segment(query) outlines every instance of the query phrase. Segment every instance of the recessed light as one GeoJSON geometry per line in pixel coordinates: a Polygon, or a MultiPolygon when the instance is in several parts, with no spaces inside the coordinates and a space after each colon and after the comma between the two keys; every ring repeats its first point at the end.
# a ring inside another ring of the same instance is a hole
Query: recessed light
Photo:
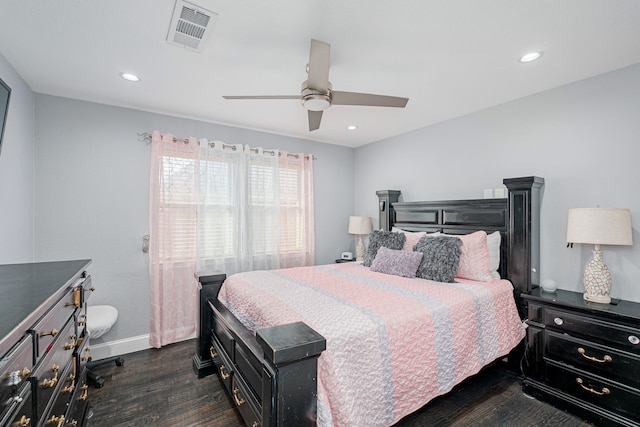
{"type": "Polygon", "coordinates": [[[352,131],[357,130],[358,127],[354,125],[349,125],[348,127],[347,125],[347,130],[348,130],[352,131]]]}
{"type": "Polygon", "coordinates": [[[136,75],[131,73],[121,72],[120,75],[123,79],[134,82],[136,82],[140,81],[140,78],[136,75]]]}
{"type": "Polygon", "coordinates": [[[543,55],[543,54],[542,50],[537,52],[532,52],[525,54],[518,60],[522,63],[526,63],[534,61],[538,59],[543,55]]]}

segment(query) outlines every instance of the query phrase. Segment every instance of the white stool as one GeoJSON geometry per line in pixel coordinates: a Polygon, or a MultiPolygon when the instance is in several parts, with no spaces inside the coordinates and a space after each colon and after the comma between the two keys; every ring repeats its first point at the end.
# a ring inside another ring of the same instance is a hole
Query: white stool
{"type": "Polygon", "coordinates": [[[118,316],[118,312],[115,307],[106,305],[87,306],[87,328],[90,333],[90,338],[98,338],[110,330],[117,320],[118,316]]]}
{"type": "MultiPolygon", "coordinates": [[[[110,330],[117,320],[118,316],[118,312],[115,307],[106,305],[87,306],[87,322],[86,326],[89,333],[89,338],[98,338],[110,330]]],[[[124,359],[118,356],[114,356],[96,361],[89,361],[86,365],[88,371],[87,374],[89,380],[93,383],[94,387],[99,388],[103,386],[104,380],[93,372],[92,369],[98,366],[114,362],[118,366],[124,365],[124,359]]]]}

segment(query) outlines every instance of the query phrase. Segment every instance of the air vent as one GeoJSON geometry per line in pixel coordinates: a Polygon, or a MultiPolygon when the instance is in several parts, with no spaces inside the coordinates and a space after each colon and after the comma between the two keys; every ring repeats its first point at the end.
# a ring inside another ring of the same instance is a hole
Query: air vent
{"type": "Polygon", "coordinates": [[[210,11],[182,0],[177,0],[167,38],[167,42],[181,47],[200,52],[204,49],[204,45],[212,30],[214,24],[218,17],[216,13],[210,11]]]}

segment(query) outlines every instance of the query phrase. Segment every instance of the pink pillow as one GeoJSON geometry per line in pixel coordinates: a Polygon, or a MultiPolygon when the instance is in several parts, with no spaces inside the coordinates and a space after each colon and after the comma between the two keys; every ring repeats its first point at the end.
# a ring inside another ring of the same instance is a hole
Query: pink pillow
{"type": "Polygon", "coordinates": [[[419,240],[427,235],[427,233],[425,232],[402,232],[405,234],[406,238],[405,242],[402,248],[403,251],[413,251],[414,246],[418,243],[419,240]]]}
{"type": "Polygon", "coordinates": [[[478,231],[473,233],[465,235],[457,235],[462,241],[460,260],[458,270],[456,277],[465,279],[488,282],[492,282],[493,278],[491,271],[491,267],[488,247],[487,242],[487,235],[485,231],[478,231]]]}

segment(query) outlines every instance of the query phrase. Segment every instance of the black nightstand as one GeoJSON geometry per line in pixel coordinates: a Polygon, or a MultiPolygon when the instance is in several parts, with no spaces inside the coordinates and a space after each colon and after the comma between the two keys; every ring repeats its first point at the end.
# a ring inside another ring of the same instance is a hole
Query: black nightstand
{"type": "Polygon", "coordinates": [[[560,290],[553,293],[547,293],[538,288],[521,296],[528,302],[527,337],[527,357],[523,365],[525,377],[524,382],[525,391],[540,397],[550,397],[580,410],[584,414],[594,415],[604,424],[635,426],[640,424],[640,327],[640,304],[627,301],[619,301],[617,305],[592,303],[584,300],[582,293],[560,290]]]}
{"type": "Polygon", "coordinates": [[[335,263],[341,263],[354,262],[357,260],[355,259],[348,260],[344,259],[337,259],[336,258],[335,263]]]}

